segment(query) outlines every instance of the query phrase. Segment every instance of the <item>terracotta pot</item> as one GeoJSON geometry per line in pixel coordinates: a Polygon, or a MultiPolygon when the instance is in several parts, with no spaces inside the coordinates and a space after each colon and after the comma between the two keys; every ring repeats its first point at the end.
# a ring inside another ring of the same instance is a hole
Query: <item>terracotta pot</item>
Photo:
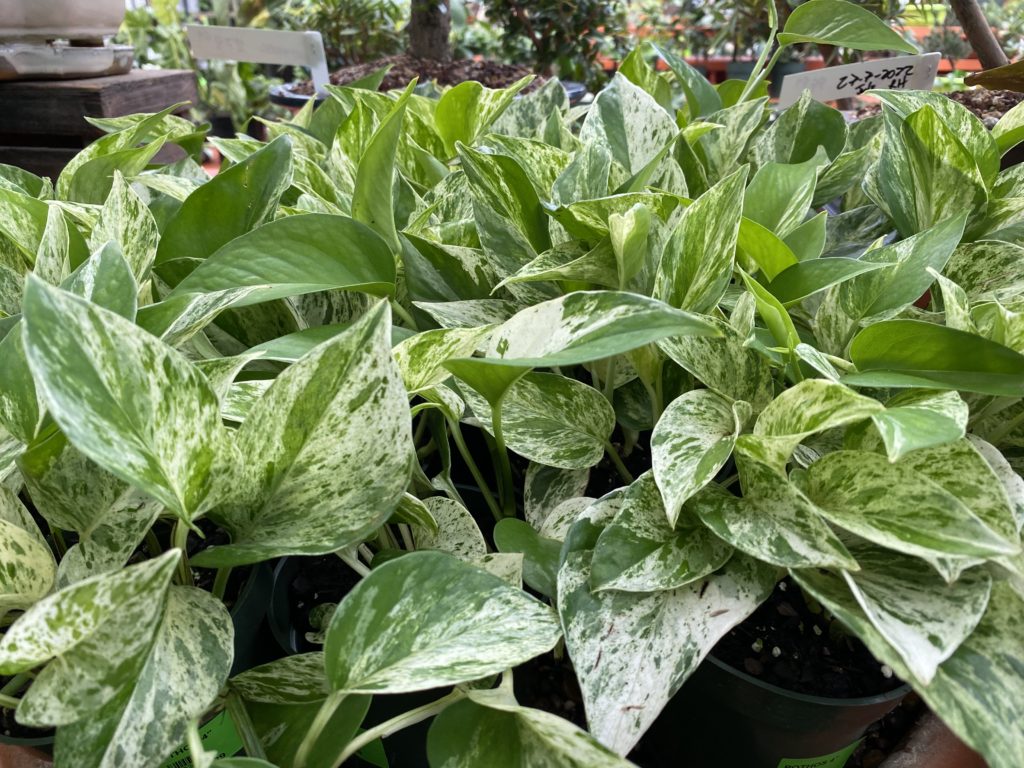
{"type": "Polygon", "coordinates": [[[902,746],[894,752],[881,764],[880,768],[985,768],[986,762],[980,755],[968,747],[933,713],[927,712],[917,723],[902,746]]]}
{"type": "Polygon", "coordinates": [[[0,768],[51,768],[53,758],[30,746],[23,746],[0,743],[0,768]]]}
{"type": "Polygon", "coordinates": [[[123,0],[13,0],[3,0],[0,4],[0,41],[41,42],[57,38],[79,41],[102,42],[103,36],[115,35],[124,17],[126,8],[123,0]]]}

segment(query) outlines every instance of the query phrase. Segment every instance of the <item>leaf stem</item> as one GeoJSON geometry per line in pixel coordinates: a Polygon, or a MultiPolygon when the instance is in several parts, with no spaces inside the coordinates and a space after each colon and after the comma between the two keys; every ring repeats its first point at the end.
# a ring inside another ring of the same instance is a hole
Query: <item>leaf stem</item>
{"type": "Polygon", "coordinates": [[[334,691],[325,698],[314,719],[295,753],[294,768],[306,768],[308,760],[317,741],[346,696],[343,692],[334,691]]]}
{"type": "Polygon", "coordinates": [[[460,453],[494,517],[498,520],[502,519],[502,514],[489,486],[474,459],[465,442],[459,423],[455,420],[447,419],[450,431],[460,453]]]}
{"type": "Polygon", "coordinates": [[[627,484],[632,484],[635,479],[622,461],[616,449],[610,440],[605,440],[605,448],[608,455],[620,476],[627,484]]]}
{"type": "Polygon", "coordinates": [[[3,708],[13,710],[17,709],[20,703],[21,699],[3,694],[0,694],[0,708],[3,708]]]}
{"type": "Polygon", "coordinates": [[[232,567],[228,567],[218,568],[212,589],[212,594],[223,602],[229,577],[232,571],[232,567]]]}
{"type": "Polygon", "coordinates": [[[67,546],[64,540],[62,531],[48,523],[48,525],[59,559],[63,558],[67,551],[67,546]]]}
{"type": "Polygon", "coordinates": [[[492,429],[497,455],[497,460],[500,472],[500,490],[502,498],[502,513],[504,517],[515,517],[515,499],[511,468],[502,428],[502,409],[503,399],[499,399],[492,406],[492,429]]]}
{"type": "Polygon", "coordinates": [[[390,304],[393,311],[408,327],[410,329],[415,331],[418,330],[418,325],[410,312],[403,307],[397,300],[391,300],[390,304]]]}
{"type": "Polygon", "coordinates": [[[266,754],[255,727],[247,710],[245,703],[237,693],[233,690],[228,693],[226,701],[227,710],[235,725],[247,755],[252,758],[266,760],[266,754]]]}
{"type": "Polygon", "coordinates": [[[151,528],[146,531],[145,538],[146,545],[150,552],[151,557],[155,558],[162,554],[164,550],[153,530],[151,528]]]}
{"type": "Polygon", "coordinates": [[[180,518],[175,524],[172,536],[172,546],[179,549],[181,553],[180,559],[178,565],[178,578],[181,584],[187,586],[194,586],[191,570],[188,560],[187,549],[187,538],[189,529],[180,518]]]}
{"type": "Polygon", "coordinates": [[[28,672],[23,672],[12,677],[0,690],[0,695],[7,696],[11,696],[20,692],[26,682],[30,681],[34,676],[28,672]]]}
{"type": "Polygon", "coordinates": [[[344,551],[337,551],[335,554],[347,565],[355,571],[362,577],[368,576],[371,570],[356,557],[344,551]]]}
{"type": "Polygon", "coordinates": [[[1022,423],[1024,423],[1024,410],[1012,418],[1004,422],[997,428],[991,431],[987,437],[988,441],[998,447],[998,443],[1022,423]]]}
{"type": "Polygon", "coordinates": [[[409,711],[384,722],[365,731],[354,738],[346,747],[333,764],[333,768],[339,768],[347,760],[369,744],[379,738],[385,738],[407,727],[414,725],[438,714],[452,704],[464,698],[466,694],[457,688],[446,696],[434,702],[409,711]]]}

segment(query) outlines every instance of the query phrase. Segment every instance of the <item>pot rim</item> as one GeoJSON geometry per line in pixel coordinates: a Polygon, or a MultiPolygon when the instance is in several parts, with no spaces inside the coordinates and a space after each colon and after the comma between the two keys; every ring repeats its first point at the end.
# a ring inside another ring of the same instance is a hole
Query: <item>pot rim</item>
{"type": "Polygon", "coordinates": [[[908,694],[912,689],[911,685],[905,682],[900,686],[890,691],[872,696],[849,698],[840,698],[819,696],[794,692],[763,681],[740,670],[709,654],[705,660],[724,672],[733,675],[750,684],[767,691],[799,702],[827,707],[844,708],[871,706],[899,699],[908,694]]]}

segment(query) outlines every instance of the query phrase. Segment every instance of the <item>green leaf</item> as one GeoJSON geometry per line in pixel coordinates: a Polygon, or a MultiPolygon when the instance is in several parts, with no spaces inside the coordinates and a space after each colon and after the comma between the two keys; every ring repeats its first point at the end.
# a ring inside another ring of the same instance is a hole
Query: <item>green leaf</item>
{"type": "Polygon", "coordinates": [[[810,0],[794,9],[788,18],[782,33],[777,37],[781,46],[804,42],[821,43],[858,50],[896,50],[911,53],[918,53],[917,47],[907,41],[873,13],[852,3],[841,0],[810,0]]]}
{"type": "Polygon", "coordinates": [[[648,249],[647,243],[651,227],[651,213],[649,208],[642,204],[636,204],[623,214],[614,213],[609,216],[608,226],[611,245],[615,256],[618,278],[617,288],[623,289],[643,268],[647,259],[648,249]]]}
{"type": "Polygon", "coordinates": [[[662,496],[670,530],[674,528],[684,502],[714,478],[731,456],[735,441],[750,414],[749,405],[741,401],[734,402],[710,390],[693,390],[683,394],[668,405],[655,426],[651,436],[651,454],[653,475],[662,496]]]}
{"type": "Polygon", "coordinates": [[[789,307],[816,293],[847,281],[862,274],[882,269],[894,271],[889,264],[838,257],[836,258],[815,258],[809,261],[803,261],[785,268],[766,285],[767,290],[779,300],[784,306],[789,307]]]}
{"type": "Polygon", "coordinates": [[[680,589],[644,594],[609,591],[594,593],[590,589],[591,553],[571,551],[558,574],[558,606],[565,632],[566,646],[579,679],[590,733],[602,744],[621,755],[628,753],[719,639],[752,612],[770,593],[774,580],[774,570],[743,556],[734,556],[720,573],[680,589]]]}
{"type": "Polygon", "coordinates": [[[0,341],[0,423],[13,435],[26,444],[31,443],[41,425],[45,412],[45,407],[41,402],[27,362],[24,343],[23,324],[19,322],[0,341]]]}
{"type": "Polygon", "coordinates": [[[796,257],[801,261],[809,261],[818,259],[822,254],[827,238],[827,231],[828,215],[826,211],[822,211],[795,228],[784,238],[784,242],[790,247],[796,257]]]}
{"type": "Polygon", "coordinates": [[[619,66],[617,71],[634,84],[646,91],[657,103],[668,111],[670,115],[674,114],[672,107],[672,88],[667,78],[661,74],[646,60],[647,46],[642,44],[628,53],[619,66]]]}
{"type": "Polygon", "coordinates": [[[138,298],[138,286],[129,265],[122,255],[119,246],[113,242],[108,242],[77,269],[62,283],[61,288],[85,299],[98,306],[111,311],[129,320],[135,320],[138,298]]]}
{"type": "MultiPolygon", "coordinates": [[[[509,386],[501,403],[501,426],[508,449],[532,461],[564,469],[584,469],[595,465],[603,458],[606,444],[615,426],[615,415],[608,401],[594,388],[569,378],[551,373],[527,373],[509,386]]],[[[489,432],[493,432],[491,408],[476,393],[465,391],[466,399],[481,426],[489,432]]]]}
{"type": "Polygon", "coordinates": [[[758,268],[768,280],[774,279],[777,275],[800,261],[785,241],[769,229],[751,219],[741,218],[737,241],[737,246],[740,263],[747,267],[758,268]],[[753,261],[753,267],[749,263],[753,261]]]}
{"type": "Polygon", "coordinates": [[[32,197],[0,187],[0,236],[11,242],[16,252],[9,257],[0,250],[0,265],[11,267],[19,275],[32,266],[41,243],[47,226],[50,207],[45,203],[32,197]]]}
{"type": "Polygon", "coordinates": [[[746,334],[741,334],[724,321],[708,318],[719,331],[721,337],[679,336],[662,339],[657,342],[659,349],[710,389],[734,400],[742,400],[750,403],[754,413],[760,412],[774,397],[772,370],[765,358],[746,345],[746,334]]]}
{"type": "Polygon", "coordinates": [[[970,409],[954,391],[941,393],[913,390],[896,395],[886,403],[886,411],[871,416],[874,424],[884,443],[889,460],[896,461],[912,452],[957,441],[964,436],[970,409]]]}
{"type": "Polygon", "coordinates": [[[927,559],[940,555],[989,557],[1019,552],[1019,544],[1011,544],[989,528],[960,500],[922,474],[903,464],[892,464],[878,454],[855,451],[840,451],[828,454],[809,467],[803,491],[829,521],[878,545],[927,559]]]}
{"type": "Polygon", "coordinates": [[[382,237],[396,256],[402,252],[395,224],[395,206],[394,189],[395,157],[402,130],[407,103],[414,86],[411,82],[373,134],[358,162],[351,208],[353,218],[371,227],[382,237]]]}
{"type": "Polygon", "coordinates": [[[702,579],[722,566],[733,555],[733,549],[700,523],[692,514],[687,513],[673,525],[669,523],[665,507],[652,473],[648,472],[640,476],[627,490],[619,512],[598,538],[591,563],[591,584],[594,591],[614,590],[626,592],[647,593],[678,588],[702,579]]]}
{"type": "Polygon", "coordinates": [[[662,60],[668,65],[685,94],[686,107],[689,112],[691,121],[719,110],[723,105],[717,91],[702,74],[683,59],[666,48],[655,45],[654,48],[662,60]]]}
{"type": "Polygon", "coordinates": [[[212,469],[222,433],[217,400],[202,374],[173,350],[120,316],[31,278],[27,287],[25,305],[25,343],[27,356],[41,394],[56,422],[78,449],[108,471],[146,491],[188,521],[209,507],[213,482],[212,469]]]}
{"type": "Polygon", "coordinates": [[[494,544],[500,553],[523,553],[523,580],[530,587],[548,598],[554,598],[557,590],[557,575],[560,559],[561,541],[542,536],[527,522],[511,518],[505,518],[497,523],[493,532],[494,544]]]}
{"type": "Polygon", "coordinates": [[[192,192],[163,230],[156,257],[157,264],[181,258],[202,259],[213,253],[230,241],[272,218],[281,196],[291,184],[291,140],[287,137],[279,137],[242,161],[231,166],[192,192]]]}
{"type": "Polygon", "coordinates": [[[741,471],[743,497],[738,497],[713,483],[688,502],[688,507],[712,531],[726,542],[760,561],[783,567],[836,567],[856,570],[857,563],[807,498],[786,477],[781,477],[767,465],[738,455],[737,463],[741,471]]]}
{"type": "Polygon", "coordinates": [[[851,550],[862,568],[857,572],[843,574],[853,594],[873,625],[900,655],[916,679],[925,686],[931,682],[940,666],[973,631],[985,613],[992,585],[991,577],[981,569],[969,569],[955,583],[947,584],[924,561],[876,547],[860,545],[851,550]]]}
{"type": "MultiPolygon", "coordinates": [[[[167,137],[160,137],[140,147],[128,147],[112,152],[99,154],[88,160],[74,171],[67,194],[66,199],[87,204],[102,204],[112,189],[115,174],[119,173],[131,178],[142,172],[164,145],[167,137]]],[[[69,164],[61,174],[58,185],[64,180],[69,164]]],[[[103,138],[89,146],[95,147],[103,143],[103,138]]],[[[88,153],[89,147],[81,153],[88,153]]]]}
{"type": "Polygon", "coordinates": [[[508,136],[527,138],[536,138],[543,129],[547,120],[553,116],[558,120],[568,107],[569,101],[564,86],[555,78],[551,78],[538,88],[527,94],[518,94],[490,126],[490,132],[508,136]]]}
{"type": "Polygon", "coordinates": [[[675,309],[662,302],[632,293],[605,291],[573,293],[524,309],[496,329],[488,342],[487,361],[495,364],[526,367],[572,365],[614,356],[665,337],[687,335],[718,336],[718,331],[709,322],[692,314],[675,309]]]}
{"type": "Polygon", "coordinates": [[[438,102],[435,113],[436,129],[443,141],[448,157],[454,157],[457,143],[470,145],[491,126],[512,103],[516,95],[534,79],[528,75],[505,89],[490,89],[474,81],[463,82],[445,91],[438,102]]]}
{"type": "Polygon", "coordinates": [[[15,494],[4,486],[0,486],[0,614],[5,614],[12,609],[25,610],[49,593],[56,579],[56,566],[53,555],[30,513],[21,503],[15,494]]]}
{"type": "Polygon", "coordinates": [[[819,167],[829,162],[823,149],[813,157],[801,163],[780,163],[770,162],[761,166],[754,175],[743,196],[743,216],[765,227],[781,237],[786,236],[804,221],[812,202],[819,167]]]}
{"type": "Polygon", "coordinates": [[[701,136],[693,146],[694,151],[705,168],[709,182],[713,183],[724,178],[739,168],[746,156],[748,145],[766,119],[765,107],[767,102],[767,96],[726,107],[705,117],[707,122],[722,126],[701,136]]]}
{"type": "Polygon", "coordinates": [[[241,459],[231,483],[233,494],[210,514],[232,534],[231,544],[204,549],[192,562],[207,567],[245,564],[288,554],[322,554],[356,544],[387,520],[408,484],[412,447],[407,397],[390,354],[390,327],[388,305],[380,303],[347,330],[318,347],[283,372],[255,404],[237,433],[236,443],[241,459]]]}
{"type": "Polygon", "coordinates": [[[672,306],[699,313],[707,313],[718,304],[732,276],[746,174],[744,167],[714,186],[686,209],[665,248],[655,280],[654,296],[672,306]]]}
{"type": "Polygon", "coordinates": [[[396,693],[424,690],[478,679],[517,665],[551,649],[562,634],[552,610],[499,578],[442,553],[414,552],[385,563],[363,578],[338,606],[327,632],[324,657],[331,689],[346,693],[396,693]]]}
{"type": "Polygon", "coordinates": [[[469,768],[486,765],[496,768],[626,768],[632,764],[603,747],[587,733],[566,720],[544,711],[520,706],[513,699],[506,701],[500,691],[470,691],[468,700],[458,702],[446,709],[434,719],[428,736],[427,753],[431,768],[469,768]]]}
{"type": "Polygon", "coordinates": [[[583,146],[574,156],[570,163],[559,175],[552,188],[551,198],[554,203],[561,205],[569,205],[578,201],[591,200],[603,198],[609,194],[609,181],[612,158],[609,150],[601,143],[590,143],[583,146]]]}
{"type": "Polygon", "coordinates": [[[293,295],[331,289],[356,290],[386,296],[394,291],[395,262],[385,242],[367,226],[347,217],[328,214],[309,214],[278,219],[232,240],[202,262],[176,286],[168,297],[172,299],[187,294],[237,293],[243,286],[254,289],[234,300],[233,306],[244,306],[293,295]]]}
{"type": "Polygon", "coordinates": [[[907,320],[891,320],[868,326],[857,335],[850,347],[850,357],[859,371],[845,377],[844,382],[854,386],[887,387],[922,387],[977,392],[994,395],[1021,397],[1024,393],[1024,357],[1011,349],[973,334],[921,321],[907,320]]]}
{"type": "Polygon", "coordinates": [[[1024,109],[1017,105],[1001,116],[991,131],[991,135],[995,139],[999,154],[1003,155],[1019,143],[1024,140],[1024,109]]]}
{"type": "Polygon", "coordinates": [[[155,259],[160,236],[155,219],[149,209],[128,183],[120,172],[115,172],[112,188],[100,212],[99,222],[90,235],[94,248],[110,241],[117,243],[136,280],[140,282],[145,280],[155,259]]]}
{"type": "Polygon", "coordinates": [[[973,243],[965,243],[956,248],[949,260],[943,273],[949,279],[962,287],[972,302],[991,299],[1003,302],[1013,301],[1024,294],[1024,247],[1006,242],[985,240],[973,243]]]}
{"type": "Polygon", "coordinates": [[[882,404],[870,398],[858,394],[848,387],[838,383],[821,379],[806,379],[800,383],[785,390],[762,411],[754,426],[753,434],[740,437],[737,443],[738,450],[782,473],[794,449],[808,436],[864,420],[885,409],[882,404]]]}
{"type": "Polygon", "coordinates": [[[757,136],[751,150],[752,157],[759,167],[769,163],[781,163],[786,164],[803,163],[815,157],[820,146],[824,148],[829,158],[837,160],[846,145],[848,131],[845,118],[841,112],[815,100],[809,92],[805,91],[797,103],[782,111],[776,120],[757,136]]]}
{"type": "Polygon", "coordinates": [[[665,147],[674,139],[678,131],[674,121],[650,95],[621,75],[616,75],[608,86],[601,90],[591,106],[580,130],[580,139],[584,144],[597,143],[608,149],[612,157],[631,175],[639,172],[665,147]]]}

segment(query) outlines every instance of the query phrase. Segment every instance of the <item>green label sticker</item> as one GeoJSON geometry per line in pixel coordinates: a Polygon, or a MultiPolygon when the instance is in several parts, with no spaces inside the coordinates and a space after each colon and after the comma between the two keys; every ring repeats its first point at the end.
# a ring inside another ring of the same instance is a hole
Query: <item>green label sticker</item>
{"type": "Polygon", "coordinates": [[[785,758],[780,761],[776,768],[843,768],[849,758],[862,741],[858,741],[832,754],[818,757],[806,758],[785,758]]]}
{"type": "MultiPolygon", "coordinates": [[[[205,750],[216,752],[217,758],[229,757],[238,754],[242,749],[243,745],[232,720],[226,711],[222,711],[198,729],[202,744],[205,750]]],[[[162,764],[160,768],[192,768],[193,763],[187,743],[176,749],[162,764]]]]}

